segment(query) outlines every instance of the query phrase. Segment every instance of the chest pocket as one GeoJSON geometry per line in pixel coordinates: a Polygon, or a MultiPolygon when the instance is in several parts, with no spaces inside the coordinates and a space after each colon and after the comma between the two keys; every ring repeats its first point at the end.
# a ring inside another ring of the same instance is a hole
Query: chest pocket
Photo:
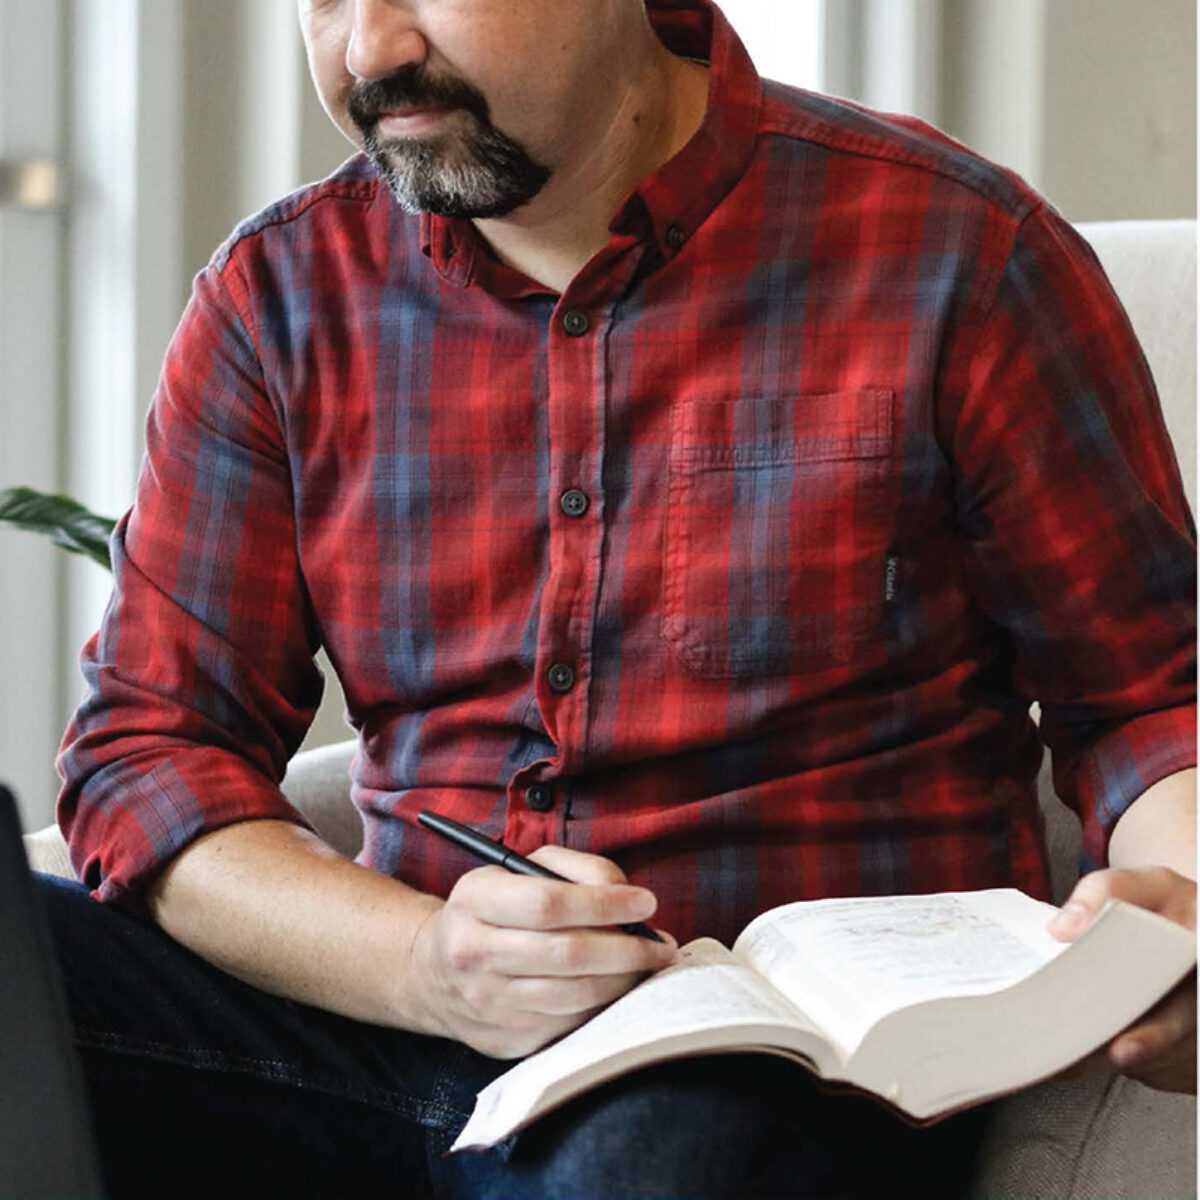
{"type": "Polygon", "coordinates": [[[893,423],[894,395],[890,390],[864,390],[820,395],[681,404],[672,415],[662,632],[694,675],[723,678],[811,671],[850,661],[864,642],[880,634],[894,516],[893,423]]]}

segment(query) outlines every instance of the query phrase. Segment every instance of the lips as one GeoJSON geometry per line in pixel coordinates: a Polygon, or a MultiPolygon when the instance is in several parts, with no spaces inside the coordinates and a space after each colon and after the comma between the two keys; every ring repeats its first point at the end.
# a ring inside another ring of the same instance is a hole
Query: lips
{"type": "Polygon", "coordinates": [[[455,110],[451,108],[435,107],[406,107],[392,109],[381,114],[375,123],[375,130],[379,136],[400,138],[416,136],[433,128],[455,110]]]}
{"type": "Polygon", "coordinates": [[[442,114],[451,110],[437,106],[411,106],[392,109],[379,114],[378,120],[393,118],[404,119],[434,114],[442,114]]]}

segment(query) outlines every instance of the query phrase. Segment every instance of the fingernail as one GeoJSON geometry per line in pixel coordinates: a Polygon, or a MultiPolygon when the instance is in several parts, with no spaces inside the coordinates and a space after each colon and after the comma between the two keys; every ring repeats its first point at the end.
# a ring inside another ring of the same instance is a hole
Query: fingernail
{"type": "Polygon", "coordinates": [[[1055,916],[1050,923],[1051,930],[1062,933],[1071,933],[1080,931],[1088,922],[1090,915],[1089,910],[1083,905],[1076,902],[1069,902],[1055,916]]]}

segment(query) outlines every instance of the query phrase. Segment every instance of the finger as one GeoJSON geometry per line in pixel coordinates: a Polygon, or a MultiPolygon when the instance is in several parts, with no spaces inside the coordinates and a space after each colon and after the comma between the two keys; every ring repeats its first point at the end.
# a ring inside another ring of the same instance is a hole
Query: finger
{"type": "Polygon", "coordinates": [[[1194,975],[1188,983],[1178,988],[1112,1041],[1109,1048],[1112,1062],[1119,1068],[1126,1071],[1136,1064],[1153,1059],[1178,1047],[1194,1042],[1196,1031],[1196,989],[1194,975]]]}
{"type": "Polygon", "coordinates": [[[615,862],[604,857],[556,845],[544,845],[529,855],[530,859],[574,882],[597,885],[602,884],[623,884],[628,882],[627,876],[615,862]]]}
{"type": "Polygon", "coordinates": [[[532,977],[513,980],[509,986],[509,997],[514,1007],[521,1011],[553,1015],[590,1014],[606,1007],[645,978],[640,972],[620,975],[586,976],[574,978],[550,977],[532,977]]]}
{"type": "Polygon", "coordinates": [[[1165,866],[1131,869],[1108,869],[1091,872],[1080,879],[1065,903],[1048,925],[1049,932],[1060,940],[1069,941],[1079,936],[1097,916],[1109,899],[1119,899],[1159,913],[1189,928],[1195,928],[1195,884],[1165,866]]]}
{"type": "Polygon", "coordinates": [[[451,894],[451,900],[467,907],[477,919],[493,926],[543,930],[588,927],[598,928],[647,920],[658,906],[654,894],[646,889],[627,884],[586,884],[559,882],[511,874],[497,867],[486,867],[472,871],[461,877],[451,894]]]}
{"type": "Polygon", "coordinates": [[[1194,1038],[1185,1046],[1172,1046],[1169,1051],[1142,1060],[1122,1070],[1124,1074],[1150,1087],[1160,1090],[1196,1094],[1196,1050],[1194,1038]]]}
{"type": "Polygon", "coordinates": [[[572,930],[566,931],[531,931],[508,928],[494,928],[486,940],[486,955],[478,964],[480,968],[505,977],[555,977],[560,978],[641,974],[660,969],[673,959],[676,948],[675,940],[665,933],[661,943],[615,931],[572,930]]]}

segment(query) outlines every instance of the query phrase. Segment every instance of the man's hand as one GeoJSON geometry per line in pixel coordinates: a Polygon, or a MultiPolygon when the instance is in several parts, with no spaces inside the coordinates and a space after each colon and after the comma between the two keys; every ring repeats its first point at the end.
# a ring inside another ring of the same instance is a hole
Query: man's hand
{"type": "Polygon", "coordinates": [[[656,898],[646,889],[629,885],[623,872],[608,859],[548,845],[534,852],[532,859],[576,882],[564,883],[514,875],[496,866],[485,866],[462,875],[445,904],[431,911],[413,942],[412,961],[429,1018],[442,1033],[497,1059],[525,1056],[577,1026],[673,958],[677,944],[666,934],[662,943],[620,932],[615,925],[646,920],[656,909],[656,898]]]}
{"type": "MultiPolygon", "coordinates": [[[[1196,1092],[1196,1060],[1197,992],[1195,971],[1150,1011],[1106,1045],[1066,1072],[1071,1076],[1102,1071],[1119,1071],[1161,1091],[1196,1092]]],[[[1194,931],[1196,927],[1196,882],[1166,867],[1099,870],[1083,877],[1049,926],[1049,933],[1063,941],[1073,941],[1083,932],[1110,898],[1120,899],[1154,911],[1194,931]]]]}

